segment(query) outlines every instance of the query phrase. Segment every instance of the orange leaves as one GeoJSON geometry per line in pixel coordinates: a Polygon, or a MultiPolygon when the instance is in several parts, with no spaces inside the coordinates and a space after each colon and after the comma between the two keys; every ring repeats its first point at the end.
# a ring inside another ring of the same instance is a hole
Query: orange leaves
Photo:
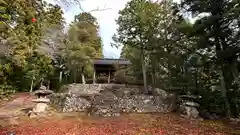
{"type": "Polygon", "coordinates": [[[34,122],[32,121],[26,122],[16,127],[11,127],[3,129],[0,129],[0,135],[8,135],[11,131],[17,135],[207,135],[228,135],[222,131],[218,131],[211,126],[203,125],[199,122],[190,122],[184,119],[169,114],[149,115],[143,114],[141,115],[135,115],[105,118],[96,119],[90,118],[91,120],[84,121],[80,121],[75,119],[70,118],[62,119],[54,119],[54,118],[36,121],[34,122]]]}

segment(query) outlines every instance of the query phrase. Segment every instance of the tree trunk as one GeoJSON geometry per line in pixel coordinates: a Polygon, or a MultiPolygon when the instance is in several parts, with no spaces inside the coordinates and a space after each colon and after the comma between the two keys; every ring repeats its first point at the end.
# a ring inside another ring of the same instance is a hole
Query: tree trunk
{"type": "Polygon", "coordinates": [[[152,92],[156,93],[155,92],[156,84],[156,61],[155,61],[153,56],[151,56],[151,64],[152,68],[151,66],[152,70],[151,74],[152,80],[152,92]]]}
{"type": "Polygon", "coordinates": [[[196,71],[195,76],[195,93],[197,96],[198,92],[198,67],[196,67],[195,71],[196,69],[195,73],[196,71]]]}
{"type": "MultiPolygon", "coordinates": [[[[217,43],[215,48],[217,55],[217,57],[219,61],[220,69],[219,74],[220,72],[220,81],[221,91],[221,95],[224,100],[226,108],[226,113],[227,117],[231,117],[232,114],[231,107],[230,103],[228,99],[227,92],[226,81],[227,77],[225,72],[227,72],[227,70],[225,70],[224,64],[224,59],[222,59],[219,53],[220,52],[226,50],[225,45],[227,45],[226,40],[225,42],[225,37],[222,36],[221,27],[222,24],[220,20],[216,19],[218,20],[215,20],[215,25],[213,26],[213,30],[214,28],[216,34],[215,38],[215,42],[217,43]]],[[[222,15],[216,12],[212,14],[216,16],[222,15]]],[[[217,8],[216,10],[218,10],[217,8]]]]}
{"type": "MultiPolygon", "coordinates": [[[[224,49],[222,45],[223,44],[219,44],[217,45],[216,46],[217,58],[218,58],[220,62],[219,63],[220,65],[221,63],[219,72],[220,76],[220,87],[221,95],[224,101],[226,109],[226,115],[229,119],[232,115],[231,104],[230,104],[227,93],[226,78],[227,80],[226,76],[227,77],[225,73],[226,72],[228,72],[225,67],[224,65],[226,64],[224,62],[219,55],[219,51],[223,51],[224,49]]],[[[222,43],[219,41],[225,41],[223,40],[222,40],[218,38],[217,37],[218,41],[218,42],[222,43]]]]}
{"type": "Polygon", "coordinates": [[[33,75],[30,88],[30,92],[33,92],[33,85],[34,81],[34,77],[33,75]]]}
{"type": "Polygon", "coordinates": [[[59,78],[59,83],[63,82],[62,81],[62,73],[64,72],[60,71],[59,78]]]}
{"type": "Polygon", "coordinates": [[[147,79],[146,74],[145,60],[143,59],[145,58],[144,54],[144,50],[142,48],[141,51],[141,55],[142,69],[143,76],[144,86],[144,93],[148,93],[147,79]]]}
{"type": "Polygon", "coordinates": [[[232,64],[231,68],[235,83],[237,84],[238,88],[240,88],[240,81],[238,67],[238,63],[237,59],[234,59],[232,63],[232,64]]]}
{"type": "Polygon", "coordinates": [[[84,68],[83,66],[81,72],[82,84],[86,84],[84,73],[83,70],[84,72],[84,68]]]}
{"type": "Polygon", "coordinates": [[[82,80],[82,84],[86,84],[85,77],[83,73],[81,73],[82,80]]]}
{"type": "Polygon", "coordinates": [[[227,93],[227,92],[224,76],[223,69],[224,68],[220,69],[219,74],[220,72],[220,81],[221,91],[221,95],[224,100],[226,108],[226,109],[227,113],[226,111],[227,117],[231,117],[231,106],[228,100],[227,93]]]}
{"type": "Polygon", "coordinates": [[[152,87],[156,86],[155,85],[154,72],[152,70],[151,75],[152,83],[152,87]]]}
{"type": "Polygon", "coordinates": [[[77,81],[77,71],[75,71],[73,77],[74,75],[74,83],[78,82],[77,81]]]}
{"type": "Polygon", "coordinates": [[[40,86],[43,86],[44,79],[42,77],[41,80],[40,86]]]}
{"type": "Polygon", "coordinates": [[[48,82],[47,88],[49,91],[50,87],[50,83],[51,83],[49,79],[48,82]]]}
{"type": "MultiPolygon", "coordinates": [[[[170,58],[167,58],[167,63],[168,61],[167,66],[169,72],[168,73],[169,88],[169,91],[173,90],[172,89],[172,75],[171,71],[172,73],[171,65],[172,67],[171,63],[170,58]]],[[[170,52],[167,48],[168,55],[170,52]]]]}
{"type": "MultiPolygon", "coordinates": [[[[237,59],[233,59],[231,63],[230,69],[233,77],[232,83],[233,82],[235,83],[232,85],[236,85],[238,89],[239,87],[240,89],[240,81],[238,67],[238,63],[237,59]]],[[[234,99],[231,98],[230,102],[231,108],[231,112],[234,117],[238,116],[239,110],[240,112],[239,108],[240,110],[238,103],[238,102],[236,98],[234,99]]]]}
{"type": "Polygon", "coordinates": [[[93,79],[93,84],[96,84],[96,72],[94,68],[93,79]]]}

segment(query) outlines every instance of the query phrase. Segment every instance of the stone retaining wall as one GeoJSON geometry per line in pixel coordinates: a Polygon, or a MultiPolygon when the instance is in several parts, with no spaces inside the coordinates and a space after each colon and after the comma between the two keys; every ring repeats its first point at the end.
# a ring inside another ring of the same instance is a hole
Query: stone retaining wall
{"type": "Polygon", "coordinates": [[[80,84],[73,84],[62,87],[65,88],[65,93],[56,93],[51,95],[50,98],[53,106],[54,106],[61,112],[85,111],[92,115],[109,116],[113,116],[120,115],[120,113],[139,112],[145,113],[152,112],[168,112],[174,110],[175,104],[175,97],[173,94],[169,94],[161,90],[159,95],[146,95],[140,94],[141,89],[137,87],[125,87],[124,85],[108,84],[93,85],[89,84],[84,85],[80,84]]]}

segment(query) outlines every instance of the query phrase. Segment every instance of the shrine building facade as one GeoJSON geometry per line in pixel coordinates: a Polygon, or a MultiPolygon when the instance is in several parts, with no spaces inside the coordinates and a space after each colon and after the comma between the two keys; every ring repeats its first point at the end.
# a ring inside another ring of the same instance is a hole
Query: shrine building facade
{"type": "Polygon", "coordinates": [[[122,59],[110,59],[104,58],[106,59],[102,58],[104,59],[94,59],[93,62],[94,66],[93,83],[96,83],[97,82],[97,78],[102,75],[104,75],[108,77],[107,82],[110,83],[111,83],[111,79],[113,78],[115,71],[116,73],[117,67],[127,66],[132,64],[131,63],[130,60],[122,59]]]}

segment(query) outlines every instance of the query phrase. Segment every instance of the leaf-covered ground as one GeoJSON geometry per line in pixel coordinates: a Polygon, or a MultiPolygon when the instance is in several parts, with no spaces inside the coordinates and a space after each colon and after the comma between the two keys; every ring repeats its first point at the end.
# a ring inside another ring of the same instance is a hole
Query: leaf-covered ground
{"type": "Polygon", "coordinates": [[[234,129],[227,126],[220,122],[206,121],[202,122],[198,121],[189,121],[185,119],[181,118],[176,115],[172,114],[126,114],[119,117],[100,118],[96,117],[90,117],[83,115],[72,115],[68,116],[60,114],[60,115],[42,119],[27,119],[21,120],[19,124],[15,126],[11,126],[0,128],[0,135],[9,135],[9,133],[15,133],[17,135],[236,135],[240,134],[239,130],[234,129]]]}
{"type": "Polygon", "coordinates": [[[61,114],[55,113],[50,117],[38,119],[30,119],[25,116],[20,118],[16,120],[12,120],[10,123],[15,124],[14,126],[9,126],[9,121],[6,121],[1,118],[3,118],[10,115],[11,113],[14,114],[16,110],[20,110],[28,107],[32,104],[31,100],[35,97],[28,93],[21,93],[15,95],[12,100],[5,103],[0,108],[0,135],[10,135],[11,132],[15,135],[240,135],[240,125],[232,125],[230,128],[229,124],[224,124],[220,121],[190,121],[182,118],[175,114],[125,114],[119,117],[110,117],[106,118],[98,117],[91,117],[84,114],[77,113],[73,113],[61,114]]]}

